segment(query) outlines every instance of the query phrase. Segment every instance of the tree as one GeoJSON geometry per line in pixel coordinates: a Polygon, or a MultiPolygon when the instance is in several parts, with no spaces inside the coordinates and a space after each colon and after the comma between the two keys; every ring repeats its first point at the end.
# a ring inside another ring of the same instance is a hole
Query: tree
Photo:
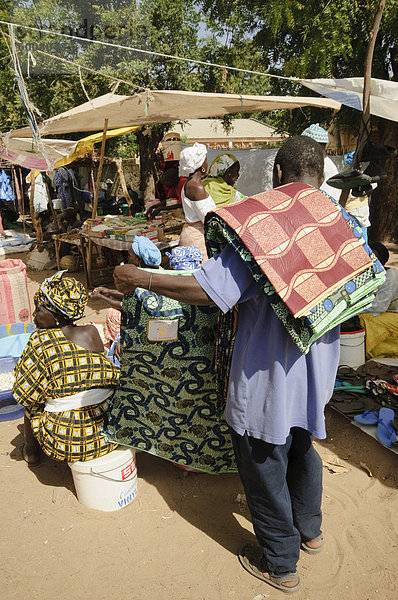
{"type": "MultiPolygon", "coordinates": [[[[370,31],[379,0],[301,0],[269,0],[265,2],[258,0],[235,0],[228,4],[221,1],[201,0],[200,4],[213,22],[217,22],[220,29],[228,27],[228,23],[234,20],[233,38],[239,39],[249,38],[250,47],[254,46],[262,51],[263,69],[272,74],[305,78],[363,76],[365,55],[370,31]]],[[[388,180],[378,187],[372,200],[372,232],[375,239],[392,239],[398,236],[396,229],[398,210],[398,174],[397,159],[386,164],[388,180]]],[[[394,0],[387,0],[374,54],[372,76],[383,79],[398,81],[398,3],[394,0]]],[[[294,111],[292,119],[285,113],[279,113],[272,121],[281,129],[297,135],[311,122],[320,122],[327,127],[334,115],[308,108],[301,111],[294,111]]],[[[398,129],[397,124],[372,117],[372,139],[396,145],[398,129]]],[[[297,93],[308,95],[308,90],[285,80],[271,79],[271,88],[276,94],[297,93]]],[[[339,125],[347,124],[359,130],[360,113],[344,107],[334,118],[339,125]]]]}

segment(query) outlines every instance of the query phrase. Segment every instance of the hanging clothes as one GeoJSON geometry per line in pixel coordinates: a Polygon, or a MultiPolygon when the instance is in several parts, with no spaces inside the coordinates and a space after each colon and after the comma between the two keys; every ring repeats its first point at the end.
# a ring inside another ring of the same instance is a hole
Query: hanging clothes
{"type": "Polygon", "coordinates": [[[3,169],[0,173],[0,200],[10,202],[15,200],[15,195],[10,183],[11,177],[6,174],[3,169]]]}
{"type": "Polygon", "coordinates": [[[56,189],[57,195],[62,201],[62,206],[64,210],[71,207],[74,207],[75,203],[74,192],[74,187],[77,187],[77,184],[74,172],[69,168],[64,167],[60,167],[54,170],[54,185],[56,189]]]}

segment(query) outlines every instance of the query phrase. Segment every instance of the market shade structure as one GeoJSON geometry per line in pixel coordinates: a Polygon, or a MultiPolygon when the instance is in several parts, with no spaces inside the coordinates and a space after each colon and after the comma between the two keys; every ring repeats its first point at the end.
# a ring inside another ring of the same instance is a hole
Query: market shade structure
{"type": "MultiPolygon", "coordinates": [[[[337,79],[303,79],[298,81],[304,86],[322,95],[332,99],[351,108],[362,111],[364,77],[354,77],[353,78],[337,79]]],[[[370,114],[384,118],[393,121],[398,122],[398,83],[379,79],[371,78],[370,93],[370,114]]]]}
{"type": "MultiPolygon", "coordinates": [[[[125,96],[109,93],[44,121],[39,127],[41,135],[55,135],[71,133],[102,130],[106,117],[109,129],[131,126],[138,126],[197,118],[221,117],[227,114],[261,112],[286,109],[291,110],[301,107],[309,106],[339,110],[341,104],[333,99],[313,97],[261,96],[162,90],[147,90],[132,96],[125,96]]],[[[27,127],[10,133],[11,137],[31,137],[31,129],[27,127]]]]}

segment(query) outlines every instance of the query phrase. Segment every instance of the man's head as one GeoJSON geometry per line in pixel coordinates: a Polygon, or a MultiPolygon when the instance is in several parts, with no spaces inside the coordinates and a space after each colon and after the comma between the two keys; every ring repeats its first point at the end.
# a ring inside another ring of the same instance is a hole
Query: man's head
{"type": "Polygon", "coordinates": [[[303,182],[318,188],[321,186],[324,178],[324,161],[323,152],[321,146],[311,138],[304,136],[296,136],[288,139],[280,148],[275,158],[273,174],[273,186],[276,187],[289,183],[296,182],[303,182]]]}

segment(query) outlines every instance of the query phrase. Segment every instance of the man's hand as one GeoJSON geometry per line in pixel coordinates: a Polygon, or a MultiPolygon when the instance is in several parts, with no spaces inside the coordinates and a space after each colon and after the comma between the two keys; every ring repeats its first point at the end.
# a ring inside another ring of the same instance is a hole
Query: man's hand
{"type": "MultiPolygon", "coordinates": [[[[114,269],[114,279],[115,285],[118,290],[124,294],[131,291],[134,291],[139,285],[140,280],[143,278],[142,272],[135,265],[129,264],[128,265],[118,266],[114,269]]],[[[146,278],[148,279],[148,274],[146,274],[146,278]]]]}

